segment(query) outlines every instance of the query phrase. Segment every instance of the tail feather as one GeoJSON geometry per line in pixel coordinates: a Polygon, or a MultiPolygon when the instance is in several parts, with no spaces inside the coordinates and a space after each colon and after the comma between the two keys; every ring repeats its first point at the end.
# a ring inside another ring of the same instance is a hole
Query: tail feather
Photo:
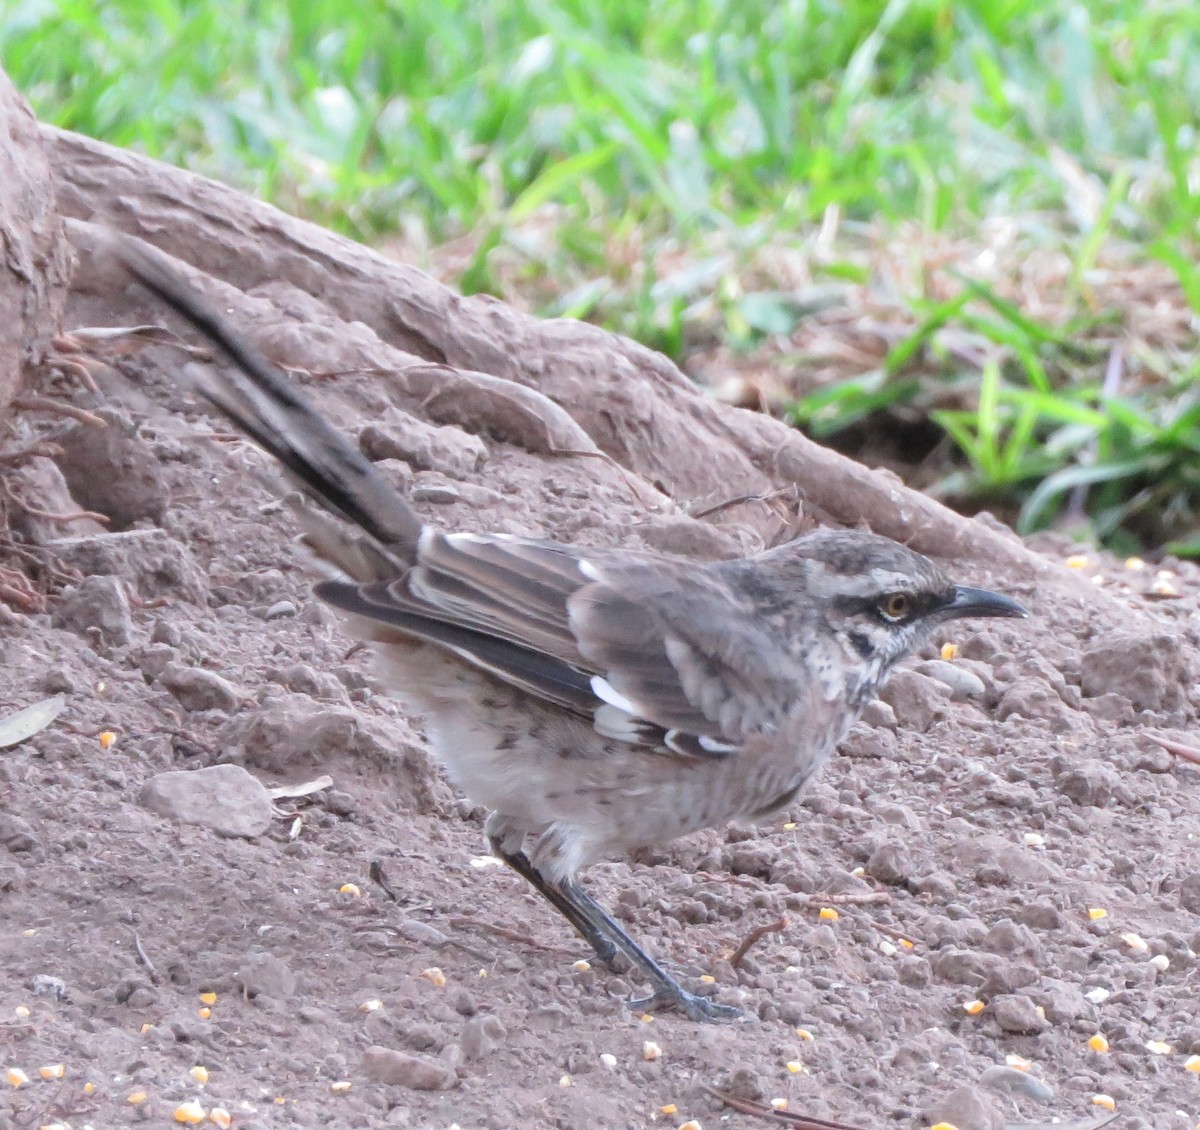
{"type": "Polygon", "coordinates": [[[236,366],[200,382],[199,393],[278,460],[298,482],[302,490],[334,514],[358,526],[387,557],[409,564],[415,556],[423,525],[419,516],[360,452],[316,413],[306,400],[293,389],[284,374],[202,298],[172,266],[165,255],[130,237],[118,237],[115,246],[117,257],[132,276],[216,345],[236,366]]]}

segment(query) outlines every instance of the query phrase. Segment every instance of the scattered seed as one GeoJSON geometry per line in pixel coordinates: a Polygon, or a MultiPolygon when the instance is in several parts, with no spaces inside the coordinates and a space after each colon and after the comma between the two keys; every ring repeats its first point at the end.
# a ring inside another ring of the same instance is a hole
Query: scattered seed
{"type": "Polygon", "coordinates": [[[1084,554],[1077,554],[1067,557],[1064,563],[1067,568],[1079,570],[1088,568],[1091,564],[1090,559],[1084,554]]]}
{"type": "Polygon", "coordinates": [[[65,1065],[61,1063],[43,1066],[38,1069],[38,1073],[41,1078],[46,1080],[57,1079],[62,1079],[65,1075],[65,1065]]]}
{"type": "Polygon", "coordinates": [[[647,1024],[653,1022],[654,1018],[653,1014],[647,1013],[642,1013],[639,1019],[643,1023],[647,1024]]]}
{"type": "Polygon", "coordinates": [[[339,893],[349,895],[356,898],[361,896],[361,891],[356,883],[348,882],[339,887],[339,893]]]}
{"type": "Polygon", "coordinates": [[[1101,1093],[1093,1094],[1091,1101],[1093,1105],[1101,1107],[1110,1111],[1115,1110],[1115,1101],[1111,1096],[1101,1093]]]}
{"type": "Polygon", "coordinates": [[[340,1094],[349,1091],[352,1085],[350,1081],[346,1080],[339,1080],[331,1083],[330,1088],[332,1092],[340,1094]]]}
{"type": "Polygon", "coordinates": [[[1184,1063],[1184,1069],[1193,1073],[1200,1074],[1200,1054],[1190,1056],[1184,1063]]]}
{"type": "Polygon", "coordinates": [[[770,1100],[770,1105],[774,1110],[783,1111],[787,1110],[788,1102],[787,1098],[781,1097],[777,1097],[770,1100]]]}
{"type": "Polygon", "coordinates": [[[212,1109],[209,1113],[209,1121],[223,1130],[228,1130],[232,1125],[232,1117],[228,1111],[223,1108],[217,1107],[212,1109]]]}
{"type": "Polygon", "coordinates": [[[1131,556],[1124,561],[1124,568],[1130,571],[1141,571],[1145,569],[1146,563],[1142,558],[1135,556],[1131,556]]]}
{"type": "Polygon", "coordinates": [[[713,976],[708,974],[700,975],[699,980],[701,983],[710,984],[716,983],[716,978],[713,976]]]}
{"type": "Polygon", "coordinates": [[[898,947],[894,944],[886,939],[882,939],[878,944],[878,948],[882,954],[888,957],[894,956],[898,951],[898,947]]]}
{"type": "Polygon", "coordinates": [[[377,999],[370,999],[361,1003],[358,1007],[361,1012],[367,1013],[380,1010],[384,1007],[381,1000],[377,999]]]}
{"type": "Polygon", "coordinates": [[[679,1130],[703,1130],[700,1122],[696,1120],[690,1120],[680,1125],[679,1130]]]}
{"type": "Polygon", "coordinates": [[[1095,921],[1107,917],[1108,911],[1103,908],[1093,907],[1095,908],[1088,908],[1087,912],[1090,920],[1095,921]]]}
{"type": "Polygon", "coordinates": [[[6,1081],[14,1088],[19,1088],[30,1082],[28,1075],[21,1068],[13,1067],[6,1070],[6,1081]]]}
{"type": "Polygon", "coordinates": [[[1006,1066],[1022,1071],[1030,1071],[1033,1065],[1032,1061],[1014,1053],[1009,1053],[1005,1058],[1006,1066]]]}
{"type": "Polygon", "coordinates": [[[663,1054],[661,1047],[656,1043],[652,1041],[644,1041],[643,1048],[643,1058],[647,1061],[655,1061],[661,1058],[663,1054]]]}
{"type": "Polygon", "coordinates": [[[204,1121],[208,1112],[203,1108],[198,1100],[191,1100],[176,1107],[173,1113],[173,1117],[176,1122],[191,1124],[197,1124],[204,1121]]]}
{"type": "Polygon", "coordinates": [[[97,1088],[95,1083],[89,1081],[84,1084],[83,1089],[84,1093],[88,1095],[94,1094],[97,1088]]]}
{"type": "Polygon", "coordinates": [[[207,1019],[211,1018],[212,1010],[206,1006],[197,1010],[197,1015],[202,1019],[207,1019]]]}
{"type": "Polygon", "coordinates": [[[1170,966],[1170,959],[1164,954],[1158,954],[1151,958],[1149,963],[1157,970],[1161,973],[1165,973],[1170,966]]]}
{"type": "Polygon", "coordinates": [[[208,1082],[209,1074],[206,1067],[199,1065],[191,1067],[189,1074],[198,1084],[203,1085],[208,1082]]]}
{"type": "Polygon", "coordinates": [[[217,1003],[218,997],[217,993],[210,991],[199,993],[199,1000],[202,1005],[210,1006],[217,1003]]]}
{"type": "Polygon", "coordinates": [[[1162,1041],[1150,1040],[1143,1045],[1152,1053],[1158,1055],[1166,1055],[1171,1053],[1173,1049],[1170,1045],[1162,1041]]]}
{"type": "Polygon", "coordinates": [[[951,661],[957,658],[960,649],[956,643],[948,642],[942,645],[939,654],[941,659],[945,661],[951,661]]]}
{"type": "Polygon", "coordinates": [[[18,1019],[27,1019],[31,1016],[31,1011],[27,1006],[19,1005],[14,1008],[14,1013],[18,1019]]]}
{"type": "Polygon", "coordinates": [[[677,1105],[673,1103],[669,1103],[660,1107],[660,1112],[664,1115],[672,1115],[677,1113],[678,1109],[677,1105]]]}
{"type": "Polygon", "coordinates": [[[139,1029],[139,1034],[145,1035],[155,1027],[151,1022],[144,1022],[139,1029]]]}
{"type": "Polygon", "coordinates": [[[819,918],[828,921],[838,921],[840,917],[839,911],[832,907],[822,907],[819,911],[819,918]]]}
{"type": "Polygon", "coordinates": [[[815,1038],[812,1033],[806,1029],[797,1027],[794,1031],[796,1036],[802,1040],[809,1042],[813,1042],[815,1038]]]}
{"type": "Polygon", "coordinates": [[[573,963],[572,967],[576,972],[585,973],[592,969],[589,961],[581,959],[573,963]]]}
{"type": "Polygon", "coordinates": [[[1137,952],[1144,952],[1149,948],[1147,943],[1136,933],[1130,932],[1122,935],[1122,939],[1129,948],[1137,952]]]}
{"type": "Polygon", "coordinates": [[[429,981],[437,987],[444,987],[446,983],[446,978],[442,970],[437,967],[429,967],[421,972],[420,976],[429,981]]]}
{"type": "Polygon", "coordinates": [[[569,1087],[573,1085],[573,1080],[569,1074],[563,1074],[558,1081],[560,1087],[569,1087]]]}
{"type": "Polygon", "coordinates": [[[111,730],[101,731],[98,737],[102,749],[106,750],[110,748],[117,739],[117,734],[111,730]]]}
{"type": "Polygon", "coordinates": [[[1026,832],[1023,836],[1023,840],[1026,846],[1035,847],[1044,846],[1045,840],[1043,836],[1036,832],[1026,832]]]}
{"type": "Polygon", "coordinates": [[[986,1006],[984,1002],[978,999],[973,999],[963,1003],[962,1008],[968,1014],[974,1016],[979,1014],[984,1010],[986,1006]]]}
{"type": "Polygon", "coordinates": [[[145,1102],[148,1096],[145,1091],[138,1090],[129,1094],[126,1101],[130,1104],[135,1106],[145,1102]]]}
{"type": "Polygon", "coordinates": [[[1095,987],[1085,992],[1085,998],[1094,1004],[1100,1004],[1107,1000],[1111,995],[1110,991],[1102,987],[1095,987]]]}
{"type": "Polygon", "coordinates": [[[944,1122],[939,1122],[930,1127],[930,1130],[958,1130],[958,1128],[952,1124],[944,1122]]]}
{"type": "Polygon", "coordinates": [[[1107,1053],[1110,1048],[1109,1042],[1105,1036],[1101,1033],[1097,1033],[1088,1039],[1088,1046],[1094,1051],[1100,1053],[1107,1053]]]}
{"type": "Polygon", "coordinates": [[[616,1056],[611,1053],[602,1053],[599,1057],[600,1061],[605,1068],[611,1070],[616,1068],[618,1061],[616,1056]]]}
{"type": "Polygon", "coordinates": [[[794,1060],[786,1062],[786,1067],[789,1073],[795,1074],[802,1073],[804,1069],[802,1062],[798,1060],[794,1060]]]}

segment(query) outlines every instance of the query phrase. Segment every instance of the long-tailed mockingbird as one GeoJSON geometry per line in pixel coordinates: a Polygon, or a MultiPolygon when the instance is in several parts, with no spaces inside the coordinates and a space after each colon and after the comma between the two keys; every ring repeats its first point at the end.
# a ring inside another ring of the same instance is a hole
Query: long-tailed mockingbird
{"type": "Polygon", "coordinates": [[[702,564],[659,554],[587,548],[500,534],[446,533],[425,524],[366,459],[292,388],[281,372],[194,292],[160,254],[120,239],[117,254],[136,278],[223,350],[237,368],[210,373],[199,388],[203,396],[282,463],[307,494],[341,522],[304,507],[304,542],[345,578],[317,584],[316,596],[345,613],[354,632],[375,645],[383,682],[424,717],[431,745],[463,793],[491,811],[485,828],[493,851],[552,903],[606,962],[623,953],[650,985],[653,995],[637,1007],[676,1007],[694,1019],[728,1019],[739,1011],[686,991],[629,936],[575,880],[587,864],[732,821],[759,821],[787,807],[834,750],[894,665],[951,618],[1023,616],[1024,608],[1003,594],[953,584],[933,562],[894,541],[864,532],[822,530],[746,559],[702,564]]]}

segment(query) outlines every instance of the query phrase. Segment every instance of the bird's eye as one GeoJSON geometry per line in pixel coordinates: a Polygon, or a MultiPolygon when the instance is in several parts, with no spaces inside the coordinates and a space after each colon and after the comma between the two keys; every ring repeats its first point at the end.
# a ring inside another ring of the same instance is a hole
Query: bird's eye
{"type": "Polygon", "coordinates": [[[885,618],[891,621],[900,621],[908,615],[912,606],[912,599],[908,593],[898,592],[886,596],[880,605],[880,611],[885,618]]]}

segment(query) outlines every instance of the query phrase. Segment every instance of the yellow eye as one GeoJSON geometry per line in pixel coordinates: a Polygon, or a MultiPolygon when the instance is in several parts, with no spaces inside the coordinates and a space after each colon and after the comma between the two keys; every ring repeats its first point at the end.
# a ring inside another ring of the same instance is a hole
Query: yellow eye
{"type": "Polygon", "coordinates": [[[888,620],[899,621],[905,618],[910,612],[912,604],[912,599],[907,593],[897,592],[889,595],[884,599],[880,607],[882,613],[888,620]]]}

